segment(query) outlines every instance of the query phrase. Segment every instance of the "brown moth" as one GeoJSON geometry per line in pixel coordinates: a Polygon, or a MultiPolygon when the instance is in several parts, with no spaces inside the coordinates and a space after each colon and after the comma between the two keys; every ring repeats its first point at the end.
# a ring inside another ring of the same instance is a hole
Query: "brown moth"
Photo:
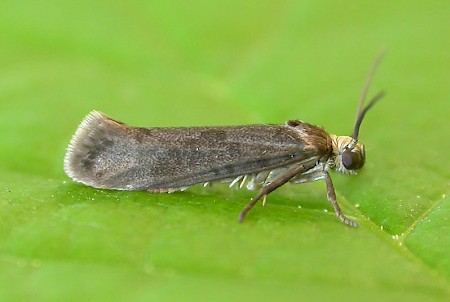
{"type": "Polygon", "coordinates": [[[145,128],[128,126],[96,111],[92,111],[81,123],[68,146],[64,161],[64,169],[67,175],[75,181],[96,188],[120,190],[146,190],[152,193],[168,193],[187,189],[194,184],[216,182],[229,182],[230,187],[237,186],[241,189],[244,185],[249,190],[260,189],[260,191],[242,211],[239,216],[239,222],[243,220],[250,209],[262,198],[264,204],[268,194],[288,182],[297,184],[325,180],[328,200],[332,203],[336,214],[345,225],[356,227],[357,223],[347,218],[342,212],[337,202],[334,187],[328,171],[333,170],[346,174],[356,174],[363,166],[365,162],[364,146],[358,142],[359,129],[366,112],[383,96],[383,92],[377,94],[364,109],[363,105],[373,73],[381,58],[380,55],[370,70],[359,104],[352,136],[338,136],[330,134],[320,127],[298,120],[291,120],[282,125],[254,125],[215,127],[145,128]]]}

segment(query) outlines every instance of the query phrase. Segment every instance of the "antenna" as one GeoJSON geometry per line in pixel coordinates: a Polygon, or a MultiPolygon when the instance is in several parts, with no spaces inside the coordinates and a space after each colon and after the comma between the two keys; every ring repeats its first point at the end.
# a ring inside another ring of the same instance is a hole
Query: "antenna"
{"type": "Polygon", "coordinates": [[[361,94],[356,115],[355,122],[354,130],[352,136],[354,143],[350,143],[353,147],[358,139],[359,131],[361,124],[366,113],[371,107],[385,95],[384,91],[379,92],[369,103],[366,107],[362,108],[365,100],[376,69],[384,57],[385,52],[383,49],[377,56],[369,71],[366,81],[361,94]]]}
{"type": "Polygon", "coordinates": [[[358,140],[358,138],[360,126],[365,115],[370,108],[378,101],[383,97],[384,97],[385,93],[384,91],[381,91],[374,97],[364,109],[360,112],[359,113],[355,122],[355,125],[353,133],[351,137],[356,141],[358,140]]]}

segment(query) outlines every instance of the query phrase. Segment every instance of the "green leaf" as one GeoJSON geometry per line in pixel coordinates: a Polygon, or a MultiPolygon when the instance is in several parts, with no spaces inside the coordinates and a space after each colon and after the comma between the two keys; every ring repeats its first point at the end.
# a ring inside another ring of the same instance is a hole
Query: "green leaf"
{"type": "Polygon", "coordinates": [[[50,0],[24,4],[19,1],[3,1],[0,10],[0,291],[1,301],[160,300],[259,300],[373,300],[447,301],[450,297],[450,166],[448,162],[450,97],[448,74],[450,69],[448,1],[382,1],[339,5],[332,1],[190,1],[59,2],[50,0]],[[385,59],[378,70],[369,95],[383,89],[388,95],[368,113],[360,134],[367,151],[367,164],[358,176],[332,175],[340,204],[345,214],[360,222],[356,230],[340,223],[327,200],[324,182],[285,186],[270,195],[265,208],[257,204],[243,224],[237,223],[237,215],[256,192],[227,189],[226,185],[196,186],[185,192],[162,194],[98,190],[77,184],[64,175],[62,165],[65,149],[80,120],[93,108],[135,126],[173,126],[278,123],[297,118],[322,126],[333,134],[350,135],[358,98],[367,72],[379,49],[387,48],[385,59]]]}

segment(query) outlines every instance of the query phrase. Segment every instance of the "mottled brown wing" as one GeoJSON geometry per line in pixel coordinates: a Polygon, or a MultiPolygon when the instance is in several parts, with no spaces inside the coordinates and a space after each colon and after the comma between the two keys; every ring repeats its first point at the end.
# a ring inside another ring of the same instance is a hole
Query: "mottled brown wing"
{"type": "Polygon", "coordinates": [[[328,135],[321,128],[297,121],[291,121],[284,125],[260,125],[216,127],[156,128],[147,128],[129,127],[95,111],[88,115],[79,127],[69,145],[65,159],[65,172],[74,180],[93,187],[124,190],[160,190],[186,187],[194,184],[229,178],[284,166],[298,162],[314,163],[329,152],[328,135]],[[311,143],[311,136],[315,136],[315,142],[311,143]]]}

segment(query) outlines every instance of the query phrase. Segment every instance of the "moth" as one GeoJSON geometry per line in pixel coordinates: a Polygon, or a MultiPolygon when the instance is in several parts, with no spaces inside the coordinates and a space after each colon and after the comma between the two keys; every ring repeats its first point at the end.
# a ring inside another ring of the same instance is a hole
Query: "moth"
{"type": "Polygon", "coordinates": [[[96,111],[92,111],[81,123],[71,140],[64,159],[64,169],[66,174],[75,181],[95,188],[121,190],[146,190],[152,193],[168,193],[184,190],[195,184],[217,182],[228,182],[230,187],[236,186],[259,191],[238,216],[241,223],[247,214],[260,199],[264,205],[268,194],[288,182],[296,184],[324,180],[327,188],[327,196],[340,220],[346,225],[354,227],[358,225],[343,214],[336,199],[335,189],[328,171],[333,170],[346,174],[355,174],[364,166],[365,160],[364,146],[358,142],[359,130],[366,113],[385,94],[381,91],[364,108],[363,106],[374,71],[380,60],[378,57],[369,72],[359,103],[353,133],[349,136],[339,136],[327,133],[323,128],[298,120],[291,120],[281,125],[254,125],[215,127],[187,127],[167,128],[155,127],[149,128],[131,127],[96,111]]]}

